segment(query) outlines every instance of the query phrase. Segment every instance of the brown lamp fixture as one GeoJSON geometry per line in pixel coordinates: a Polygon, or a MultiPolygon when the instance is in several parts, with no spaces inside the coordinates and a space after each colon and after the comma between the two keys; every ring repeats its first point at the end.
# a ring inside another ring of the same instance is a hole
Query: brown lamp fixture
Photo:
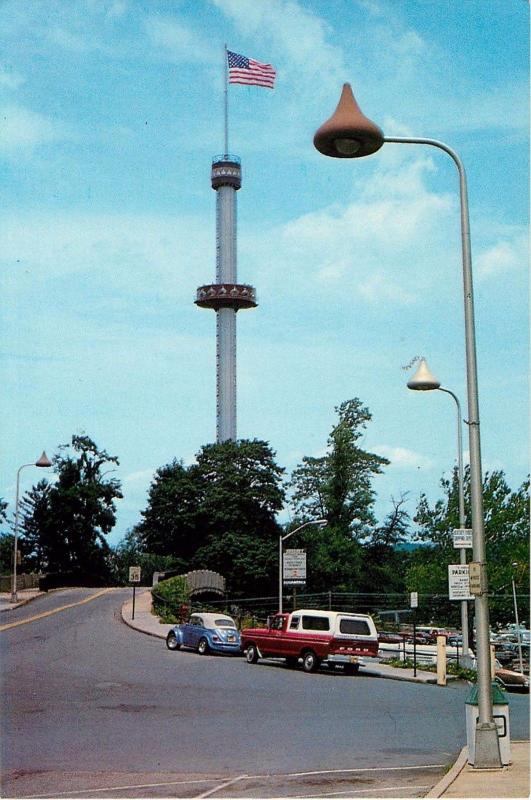
{"type": "Polygon", "coordinates": [[[384,142],[384,135],[380,128],[376,125],[363,114],[356,101],[349,83],[345,83],[335,112],[317,131],[314,137],[314,144],[317,150],[325,155],[340,158],[357,158],[372,154],[381,148],[384,142]]]}

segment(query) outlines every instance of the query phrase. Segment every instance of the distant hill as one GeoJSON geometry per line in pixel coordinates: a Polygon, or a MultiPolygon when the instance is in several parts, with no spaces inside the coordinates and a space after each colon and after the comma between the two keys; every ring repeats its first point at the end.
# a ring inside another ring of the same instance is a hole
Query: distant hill
{"type": "Polygon", "coordinates": [[[398,551],[402,551],[411,552],[419,548],[429,546],[429,543],[423,542],[403,542],[405,543],[400,543],[396,545],[395,549],[398,551]]]}

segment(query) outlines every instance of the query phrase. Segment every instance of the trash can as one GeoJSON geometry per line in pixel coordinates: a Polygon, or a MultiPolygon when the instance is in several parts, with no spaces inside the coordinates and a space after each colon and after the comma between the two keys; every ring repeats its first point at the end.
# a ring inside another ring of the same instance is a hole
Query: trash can
{"type": "MultiPolygon", "coordinates": [[[[506,693],[497,682],[492,681],[493,718],[497,728],[501,762],[503,766],[511,763],[510,742],[509,709],[506,693]]],[[[479,717],[478,704],[478,688],[475,684],[471,689],[466,701],[466,728],[468,751],[468,763],[472,765],[475,763],[475,736],[476,724],[479,717]]]]}

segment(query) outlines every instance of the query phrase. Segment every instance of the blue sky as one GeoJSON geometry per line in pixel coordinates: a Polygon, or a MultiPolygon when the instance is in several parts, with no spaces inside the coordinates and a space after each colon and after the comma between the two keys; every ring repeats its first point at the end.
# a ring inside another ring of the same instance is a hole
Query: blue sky
{"type": "MultiPolygon", "coordinates": [[[[440,138],[460,154],[468,174],[475,295],[483,469],[504,469],[514,489],[528,472],[528,92],[529,4],[523,0],[89,0],[63,2],[4,0],[0,8],[0,147],[2,339],[1,495],[13,503],[17,468],[83,431],[119,460],[123,492],[113,544],[138,520],[154,470],[176,457],[190,463],[202,445],[215,440],[215,316],[194,306],[195,289],[215,277],[215,195],[210,186],[210,159],[223,150],[223,46],[274,65],[279,73],[274,91],[240,86],[229,87],[230,151],[242,158],[243,186],[238,195],[238,279],[256,286],[260,307],[238,314],[238,437],[267,439],[289,474],[304,455],[322,455],[338,403],[358,396],[374,414],[362,445],[391,459],[391,464],[375,482],[380,519],[390,508],[390,499],[408,491],[411,512],[421,491],[433,499],[456,459],[455,406],[446,394],[409,392],[404,385],[412,373],[401,368],[423,354],[441,383],[459,396],[467,414],[458,187],[453,161],[434,148],[388,144],[372,157],[353,161],[324,158],[311,145],[315,129],[333,113],[344,81],[349,81],[364,112],[389,135],[440,138]]],[[[43,475],[30,469],[23,471],[23,491],[43,475]]]]}

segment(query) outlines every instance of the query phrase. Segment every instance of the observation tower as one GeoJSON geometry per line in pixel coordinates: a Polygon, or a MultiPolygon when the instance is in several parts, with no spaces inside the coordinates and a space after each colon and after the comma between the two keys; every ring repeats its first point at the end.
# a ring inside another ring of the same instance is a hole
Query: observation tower
{"type": "Polygon", "coordinates": [[[216,193],[216,282],[198,287],[195,302],[199,307],[216,310],[216,380],[217,414],[216,437],[218,442],[237,439],[236,424],[236,314],[238,310],[257,307],[256,292],[252,286],[237,283],[237,205],[236,192],[241,186],[241,162],[238,156],[225,154],[215,157],[212,162],[211,183],[216,193]]]}

